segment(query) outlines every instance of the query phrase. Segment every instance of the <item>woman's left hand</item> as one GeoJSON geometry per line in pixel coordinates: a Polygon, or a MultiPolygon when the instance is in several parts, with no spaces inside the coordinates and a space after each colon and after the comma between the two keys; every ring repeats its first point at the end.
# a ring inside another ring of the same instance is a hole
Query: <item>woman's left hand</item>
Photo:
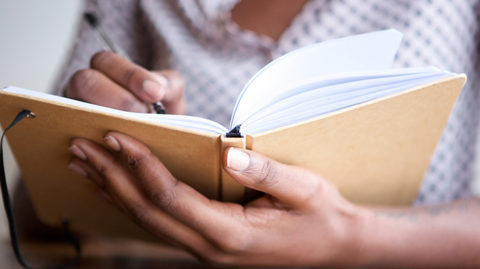
{"type": "Polygon", "coordinates": [[[361,249],[357,234],[362,225],[359,216],[359,208],[346,201],[331,183],[309,171],[301,168],[282,164],[251,151],[232,148],[226,149],[223,163],[227,172],[242,185],[265,193],[265,195],[243,206],[239,204],[221,202],[207,198],[189,186],[177,180],[151,152],[145,145],[126,135],[115,132],[108,132],[103,140],[110,150],[84,139],[77,138],[72,141],[71,150],[76,157],[72,160],[69,166],[72,170],[90,179],[103,190],[107,199],[141,226],[157,236],[186,249],[204,261],[223,264],[290,265],[332,265],[341,266],[362,263],[356,259],[361,249]]]}

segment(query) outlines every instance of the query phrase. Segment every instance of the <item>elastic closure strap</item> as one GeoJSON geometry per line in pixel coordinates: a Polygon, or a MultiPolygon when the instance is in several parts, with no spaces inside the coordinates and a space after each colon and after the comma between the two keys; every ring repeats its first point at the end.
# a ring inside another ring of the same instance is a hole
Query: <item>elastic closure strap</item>
{"type": "MultiPolygon", "coordinates": [[[[28,110],[22,110],[8,126],[3,132],[0,141],[0,152],[1,176],[0,181],[3,203],[8,222],[11,245],[17,260],[25,269],[32,269],[32,267],[28,266],[22,256],[19,247],[16,225],[9,194],[5,172],[3,144],[6,133],[15,125],[23,119],[26,118],[34,118],[35,114],[28,110]]],[[[80,260],[81,254],[81,246],[79,242],[70,231],[69,226],[70,221],[64,217],[62,224],[65,235],[67,241],[71,243],[76,253],[75,257],[63,265],[49,266],[42,268],[49,269],[49,268],[56,269],[67,268],[73,266],[80,260]]]]}
{"type": "Polygon", "coordinates": [[[236,137],[240,138],[243,137],[241,134],[240,130],[241,126],[241,124],[240,124],[236,126],[225,135],[227,137],[236,137]]]}

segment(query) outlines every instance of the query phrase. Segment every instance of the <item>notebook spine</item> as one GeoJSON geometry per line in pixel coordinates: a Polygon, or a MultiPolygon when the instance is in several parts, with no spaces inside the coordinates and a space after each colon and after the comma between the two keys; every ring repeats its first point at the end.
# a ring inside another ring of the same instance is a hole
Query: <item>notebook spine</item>
{"type": "Polygon", "coordinates": [[[237,138],[239,137],[231,137],[221,136],[220,141],[220,177],[218,191],[219,189],[219,195],[218,193],[219,200],[229,202],[243,202],[245,193],[245,188],[234,179],[230,176],[224,168],[224,157],[225,151],[228,147],[232,147],[246,149],[246,137],[237,138]]]}

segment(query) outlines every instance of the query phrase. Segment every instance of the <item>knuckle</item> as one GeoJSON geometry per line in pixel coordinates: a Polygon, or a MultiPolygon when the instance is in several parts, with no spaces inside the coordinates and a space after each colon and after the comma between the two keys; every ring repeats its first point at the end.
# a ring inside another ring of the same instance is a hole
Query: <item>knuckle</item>
{"type": "Polygon", "coordinates": [[[131,216],[134,220],[136,222],[141,226],[146,228],[151,227],[152,221],[150,217],[149,218],[150,215],[147,209],[143,206],[138,203],[125,203],[125,205],[126,209],[131,216]]]}
{"type": "Polygon", "coordinates": [[[322,184],[318,177],[314,174],[307,172],[304,177],[302,181],[306,182],[306,187],[302,192],[297,195],[299,195],[298,200],[303,202],[305,204],[309,204],[316,200],[320,195],[318,194],[321,192],[322,188],[322,184]]]}
{"type": "Polygon", "coordinates": [[[136,150],[133,152],[129,152],[127,155],[127,163],[129,168],[135,171],[143,168],[145,162],[146,162],[152,158],[152,153],[147,149],[145,150],[136,150]]]}
{"type": "Polygon", "coordinates": [[[111,157],[104,163],[97,164],[96,169],[99,175],[104,179],[108,179],[112,177],[112,169],[116,169],[113,167],[117,167],[118,164],[117,164],[113,158],[114,157],[111,157]]]}
{"type": "Polygon", "coordinates": [[[159,207],[165,210],[169,211],[175,208],[176,206],[176,196],[177,196],[175,191],[171,190],[172,191],[156,191],[151,193],[150,196],[153,203],[159,207]]]}
{"type": "Polygon", "coordinates": [[[258,182],[256,183],[263,185],[272,185],[276,183],[277,179],[277,170],[274,164],[271,160],[267,159],[267,160],[263,162],[259,170],[259,177],[257,178],[258,182]]]}
{"type": "Polygon", "coordinates": [[[121,99],[119,104],[120,108],[121,109],[125,111],[137,111],[137,109],[139,106],[138,101],[134,98],[130,98],[126,96],[121,99]]]}
{"type": "Polygon", "coordinates": [[[106,167],[102,165],[102,166],[97,167],[97,171],[100,176],[105,179],[106,177],[107,179],[107,174],[106,170],[107,171],[106,167]]]}
{"type": "Polygon", "coordinates": [[[93,55],[90,61],[90,66],[93,68],[97,68],[101,66],[106,60],[110,59],[115,55],[113,52],[109,51],[99,51],[93,55]]]}
{"type": "Polygon", "coordinates": [[[126,68],[123,72],[122,76],[122,80],[125,84],[125,86],[129,88],[134,88],[135,82],[136,81],[140,81],[140,79],[136,79],[137,75],[138,74],[139,74],[141,70],[139,67],[135,66],[133,66],[126,68]]]}
{"type": "Polygon", "coordinates": [[[94,86],[97,81],[97,74],[95,70],[89,69],[84,69],[76,72],[72,77],[69,83],[69,86],[67,91],[67,95],[76,98],[83,98],[94,86]]]}

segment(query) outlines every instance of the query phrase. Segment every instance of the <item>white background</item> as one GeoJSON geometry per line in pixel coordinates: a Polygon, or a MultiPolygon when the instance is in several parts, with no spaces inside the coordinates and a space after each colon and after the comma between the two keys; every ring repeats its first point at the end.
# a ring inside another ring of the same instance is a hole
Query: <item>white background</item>
{"type": "MultiPolygon", "coordinates": [[[[50,91],[52,86],[69,50],[74,36],[82,5],[82,0],[50,0],[46,1],[10,0],[0,0],[0,87],[12,85],[43,91],[50,91]]],[[[9,178],[10,186],[12,186],[16,171],[11,153],[7,152],[7,174],[9,178]]],[[[0,212],[0,240],[8,234],[3,209],[1,205],[0,212]]],[[[480,180],[476,179],[476,192],[480,194],[480,180]]]]}

